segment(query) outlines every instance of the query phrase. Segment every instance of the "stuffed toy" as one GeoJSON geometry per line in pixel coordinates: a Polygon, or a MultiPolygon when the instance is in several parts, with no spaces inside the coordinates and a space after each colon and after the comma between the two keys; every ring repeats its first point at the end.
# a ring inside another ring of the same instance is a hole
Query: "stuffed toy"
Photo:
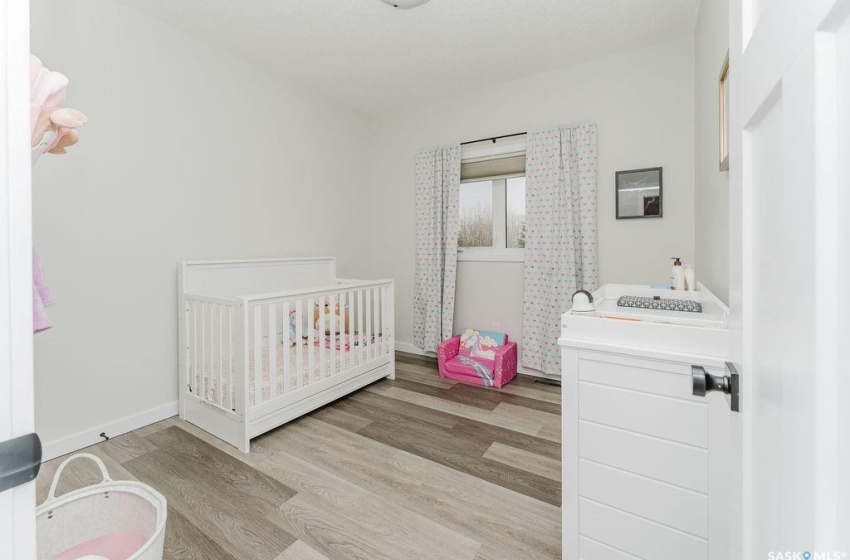
{"type": "MultiPolygon", "coordinates": [[[[61,107],[64,101],[69,80],[63,74],[47,69],[37,57],[30,55],[31,162],[33,166],[43,153],[62,154],[79,139],[76,129],[83,125],[87,120],[84,114],[74,109],[61,107]]],[[[47,315],[45,308],[53,304],[53,299],[45,280],[37,251],[33,247],[33,332],[40,332],[52,327],[52,323],[47,315]]]]}
{"type": "Polygon", "coordinates": [[[47,69],[37,57],[30,55],[31,96],[31,133],[32,163],[34,164],[43,153],[64,154],[67,148],[77,143],[79,136],[75,130],[87,122],[86,115],[75,109],[62,107],[69,81],[63,74],[47,69]]]}
{"type": "Polygon", "coordinates": [[[314,308],[314,328],[320,330],[320,318],[324,315],[325,334],[330,334],[331,322],[332,320],[336,335],[342,332],[348,332],[349,328],[348,315],[348,307],[347,305],[342,308],[342,315],[344,319],[340,320],[341,311],[339,302],[336,302],[332,311],[329,303],[325,302],[323,311],[317,302],[314,308]],[[340,330],[341,322],[344,322],[344,330],[340,330]]]}

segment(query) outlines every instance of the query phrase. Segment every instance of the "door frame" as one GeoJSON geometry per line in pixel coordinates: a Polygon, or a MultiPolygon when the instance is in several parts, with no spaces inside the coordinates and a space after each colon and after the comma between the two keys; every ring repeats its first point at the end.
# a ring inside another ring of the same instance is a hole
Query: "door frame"
{"type": "MultiPolygon", "coordinates": [[[[0,0],[0,442],[34,432],[34,396],[32,310],[32,219],[29,86],[29,2],[20,0],[0,0]]],[[[36,558],[35,517],[35,482],[0,493],[0,558],[27,560],[36,558]]]]}

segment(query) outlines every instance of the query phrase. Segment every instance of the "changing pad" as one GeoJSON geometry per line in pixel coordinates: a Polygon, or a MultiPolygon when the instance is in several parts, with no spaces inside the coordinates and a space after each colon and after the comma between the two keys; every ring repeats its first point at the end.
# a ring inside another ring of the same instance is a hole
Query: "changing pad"
{"type": "Polygon", "coordinates": [[[625,295],[618,298],[617,303],[618,307],[627,307],[649,309],[656,309],[687,312],[702,313],[702,306],[698,301],[680,299],[664,298],[657,296],[652,297],[632,296],[625,295]]]}

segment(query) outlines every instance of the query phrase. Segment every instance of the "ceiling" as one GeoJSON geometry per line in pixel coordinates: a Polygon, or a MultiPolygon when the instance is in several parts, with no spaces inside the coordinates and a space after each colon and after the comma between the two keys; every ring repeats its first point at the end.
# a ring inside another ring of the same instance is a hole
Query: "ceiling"
{"type": "Polygon", "coordinates": [[[700,0],[435,0],[412,10],[399,10],[376,0],[121,0],[123,3],[257,63],[317,94],[369,114],[383,114],[448,94],[467,91],[557,69],[570,64],[690,35],[694,31],[700,0]]]}

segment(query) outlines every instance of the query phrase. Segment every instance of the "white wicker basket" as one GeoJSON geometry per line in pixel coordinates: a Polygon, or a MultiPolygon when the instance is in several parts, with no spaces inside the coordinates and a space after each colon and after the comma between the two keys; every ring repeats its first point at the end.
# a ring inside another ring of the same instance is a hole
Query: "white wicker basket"
{"type": "Polygon", "coordinates": [[[101,536],[116,532],[135,532],[147,538],[144,544],[126,560],[162,560],[167,510],[165,497],[149,486],[135,481],[112,481],[104,464],[97,456],[89,454],[77,454],[65,460],[56,472],[47,498],[37,509],[38,560],[49,560],[76,546],[101,536]],[[57,498],[55,494],[60,477],[68,462],[84,457],[95,462],[100,468],[103,479],[100,483],[71,492],[57,498]]]}

